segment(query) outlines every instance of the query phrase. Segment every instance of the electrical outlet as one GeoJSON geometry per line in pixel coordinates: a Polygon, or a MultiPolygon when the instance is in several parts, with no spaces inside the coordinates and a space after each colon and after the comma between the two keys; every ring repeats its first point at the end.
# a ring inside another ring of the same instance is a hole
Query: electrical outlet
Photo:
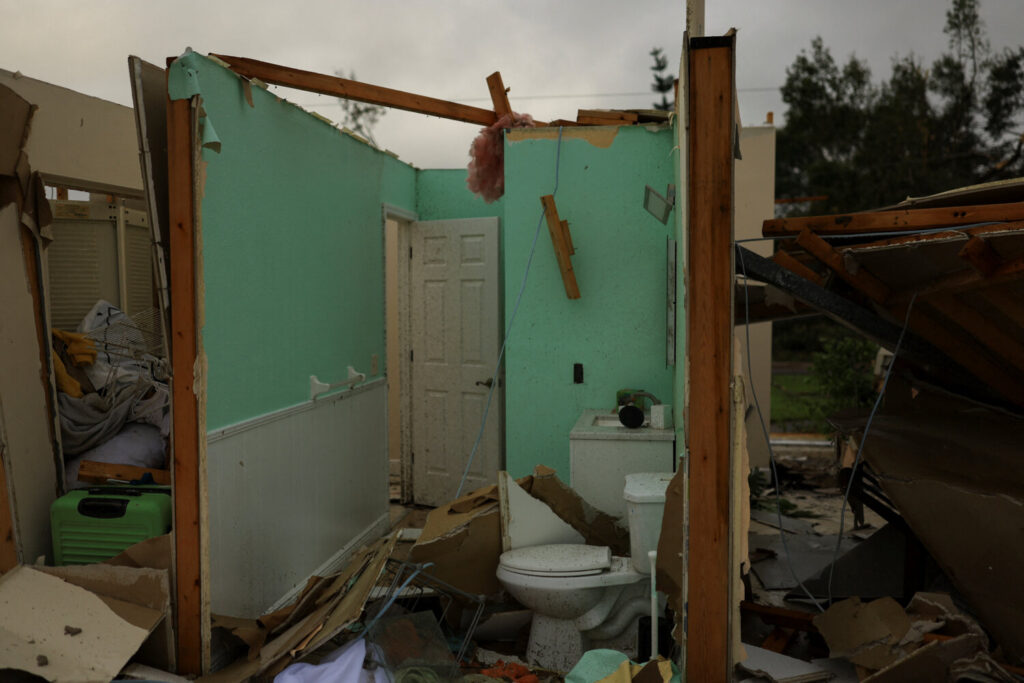
{"type": "Polygon", "coordinates": [[[372,354],[371,359],[371,366],[370,375],[378,375],[378,365],[379,359],[378,354],[372,354]]]}

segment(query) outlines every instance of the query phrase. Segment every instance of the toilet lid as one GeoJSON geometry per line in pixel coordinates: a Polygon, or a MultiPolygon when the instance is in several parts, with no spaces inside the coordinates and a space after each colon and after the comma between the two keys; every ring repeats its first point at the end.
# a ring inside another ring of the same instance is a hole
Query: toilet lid
{"type": "Polygon", "coordinates": [[[500,565],[509,570],[522,573],[558,576],[583,576],[597,574],[610,568],[612,556],[610,548],[602,546],[593,546],[578,544],[556,544],[550,545],[534,546],[507,551],[500,556],[500,565]]]}

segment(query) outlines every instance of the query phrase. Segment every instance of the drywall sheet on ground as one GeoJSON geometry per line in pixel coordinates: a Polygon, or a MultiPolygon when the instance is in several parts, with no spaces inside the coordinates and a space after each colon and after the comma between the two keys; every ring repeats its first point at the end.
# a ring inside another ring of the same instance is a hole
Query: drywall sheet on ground
{"type": "Polygon", "coordinates": [[[151,627],[135,625],[117,614],[97,595],[52,576],[22,565],[0,578],[0,611],[4,616],[0,629],[0,670],[9,669],[28,671],[49,681],[107,681],[113,678],[145,639],[151,627]]]}
{"type": "Polygon", "coordinates": [[[168,81],[172,98],[200,94],[205,115],[200,121],[202,141],[200,228],[204,287],[202,340],[209,367],[207,381],[207,428],[213,430],[307,401],[311,374],[328,383],[345,379],[348,364],[372,379],[384,373],[384,299],[382,202],[412,211],[415,207],[415,170],[258,87],[249,88],[253,104],[249,106],[242,82],[234,73],[193,52],[173,63],[168,81]],[[376,375],[372,357],[378,358],[376,375]]]}
{"type": "Polygon", "coordinates": [[[38,107],[32,123],[32,134],[26,149],[34,170],[44,175],[46,182],[131,196],[142,196],[142,186],[135,126],[131,108],[86,95],[0,68],[0,84],[7,86],[38,107]]]}
{"type": "Polygon", "coordinates": [[[467,170],[463,169],[418,169],[416,173],[416,208],[419,220],[446,220],[464,218],[499,217],[503,215],[503,197],[490,204],[467,189],[467,170]]]}
{"type": "Polygon", "coordinates": [[[210,507],[211,607],[214,613],[255,618],[296,585],[301,585],[313,571],[325,572],[324,562],[342,561],[364,532],[384,532],[387,522],[387,459],[385,451],[385,385],[381,382],[349,396],[319,399],[316,406],[255,425],[242,431],[209,441],[208,474],[211,482],[210,507]]]}
{"type": "Polygon", "coordinates": [[[864,457],[876,472],[883,489],[921,541],[962,594],[977,618],[1015,663],[1024,662],[1024,592],[1019,590],[1020,569],[1024,562],[1024,461],[1020,456],[1020,437],[1024,430],[1024,420],[909,387],[891,383],[887,395],[886,413],[876,415],[863,448],[864,457]]]}
{"type": "MultiPolygon", "coordinates": [[[[562,472],[569,472],[569,432],[585,408],[614,408],[617,389],[646,389],[668,404],[672,401],[672,368],[666,365],[667,248],[675,226],[674,213],[665,226],[642,207],[646,184],[662,192],[675,180],[674,137],[671,128],[633,127],[566,130],[561,142],[558,189],[555,198],[560,218],[568,221],[575,250],[572,263],[582,297],[568,300],[546,225],[542,225],[527,284],[506,352],[506,466],[512,476],[522,476],[542,462],[562,472]],[[583,383],[573,383],[575,363],[583,365],[583,383]]],[[[512,313],[542,209],[540,197],[555,190],[557,136],[524,129],[506,134],[503,257],[506,322],[512,313]]]]}

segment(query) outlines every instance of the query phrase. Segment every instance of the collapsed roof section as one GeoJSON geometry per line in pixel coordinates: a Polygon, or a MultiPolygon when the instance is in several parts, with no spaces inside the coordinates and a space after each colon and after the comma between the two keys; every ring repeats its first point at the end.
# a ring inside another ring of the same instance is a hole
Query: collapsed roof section
{"type": "Polygon", "coordinates": [[[815,308],[892,350],[905,324],[907,331],[901,356],[918,373],[935,384],[1023,413],[1024,407],[1024,179],[960,189],[927,198],[915,199],[890,209],[853,214],[774,219],[763,222],[763,236],[779,239],[779,249],[770,261],[740,248],[736,270],[780,290],[800,303],[815,308]]]}

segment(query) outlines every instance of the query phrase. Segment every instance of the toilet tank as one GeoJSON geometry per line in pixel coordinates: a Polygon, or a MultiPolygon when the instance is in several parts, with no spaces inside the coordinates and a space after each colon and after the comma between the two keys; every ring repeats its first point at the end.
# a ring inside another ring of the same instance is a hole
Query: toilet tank
{"type": "Polygon", "coordinates": [[[670,472],[665,473],[636,473],[626,475],[623,497],[626,503],[630,535],[631,557],[634,571],[650,574],[648,551],[657,550],[661,528],[667,487],[674,474],[670,472]]]}

